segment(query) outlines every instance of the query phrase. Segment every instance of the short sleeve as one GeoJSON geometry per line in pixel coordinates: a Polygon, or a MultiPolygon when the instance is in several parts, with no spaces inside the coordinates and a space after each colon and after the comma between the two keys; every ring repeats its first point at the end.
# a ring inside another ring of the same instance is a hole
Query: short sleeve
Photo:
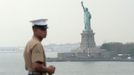
{"type": "Polygon", "coordinates": [[[32,50],[32,63],[39,61],[44,62],[44,52],[43,48],[41,44],[37,44],[37,46],[36,44],[32,50]]]}

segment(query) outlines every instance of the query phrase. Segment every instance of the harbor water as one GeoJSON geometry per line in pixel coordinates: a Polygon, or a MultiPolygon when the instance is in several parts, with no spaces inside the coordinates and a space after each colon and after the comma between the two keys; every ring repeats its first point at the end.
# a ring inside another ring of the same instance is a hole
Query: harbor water
{"type": "MultiPolygon", "coordinates": [[[[83,61],[79,62],[73,62],[67,61],[69,62],[47,62],[48,65],[55,65],[56,67],[56,71],[54,75],[134,75],[134,62],[121,62],[117,61],[119,62],[113,61],[114,62],[108,61],[95,61],[81,62],[83,61]]],[[[27,71],[25,71],[24,66],[23,54],[21,53],[0,53],[0,75],[27,75],[27,71]]]]}

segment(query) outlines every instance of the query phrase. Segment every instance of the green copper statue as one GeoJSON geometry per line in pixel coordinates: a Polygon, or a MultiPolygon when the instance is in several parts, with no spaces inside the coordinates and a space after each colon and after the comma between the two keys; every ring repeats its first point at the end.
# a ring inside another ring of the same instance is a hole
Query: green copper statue
{"type": "Polygon", "coordinates": [[[91,29],[90,24],[91,15],[89,11],[88,12],[88,8],[84,7],[83,2],[82,0],[81,3],[81,4],[84,11],[84,25],[85,23],[84,31],[89,31],[91,29]]]}

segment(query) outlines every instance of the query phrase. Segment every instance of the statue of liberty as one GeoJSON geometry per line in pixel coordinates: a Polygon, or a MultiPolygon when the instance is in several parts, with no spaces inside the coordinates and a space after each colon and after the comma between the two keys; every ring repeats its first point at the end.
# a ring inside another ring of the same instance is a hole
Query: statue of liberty
{"type": "Polygon", "coordinates": [[[81,3],[81,4],[84,11],[84,25],[85,23],[84,31],[89,31],[91,29],[90,22],[91,16],[90,12],[89,12],[87,7],[84,7],[83,2],[82,0],[81,3]]]}

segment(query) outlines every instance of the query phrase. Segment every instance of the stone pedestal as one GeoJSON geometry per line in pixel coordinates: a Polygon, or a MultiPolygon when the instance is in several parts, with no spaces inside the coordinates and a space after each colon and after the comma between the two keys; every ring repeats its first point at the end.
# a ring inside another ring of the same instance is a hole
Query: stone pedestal
{"type": "Polygon", "coordinates": [[[94,40],[94,34],[92,30],[88,31],[83,31],[81,34],[81,38],[82,36],[80,46],[80,50],[82,50],[82,52],[86,52],[91,48],[95,48],[96,46],[96,44],[94,40]]]}

